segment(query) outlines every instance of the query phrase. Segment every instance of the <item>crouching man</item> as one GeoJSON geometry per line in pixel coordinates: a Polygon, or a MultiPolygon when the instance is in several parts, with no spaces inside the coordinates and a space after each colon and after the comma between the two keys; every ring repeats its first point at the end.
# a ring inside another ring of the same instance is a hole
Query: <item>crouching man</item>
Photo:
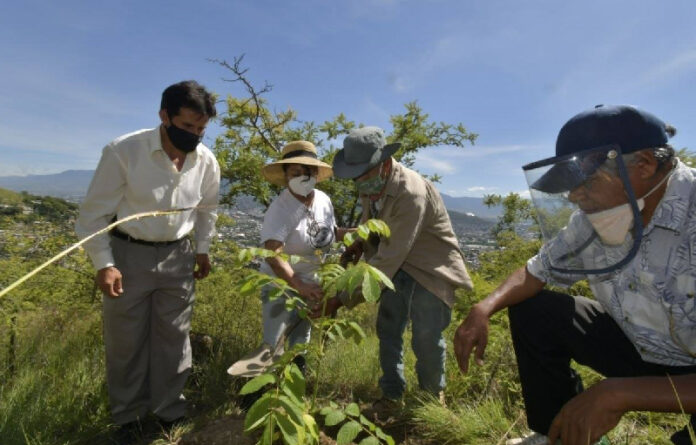
{"type": "MultiPolygon", "coordinates": [[[[457,330],[454,341],[455,351],[462,373],[467,371],[471,351],[480,362],[487,342],[488,319],[499,310],[508,308],[511,333],[519,370],[528,424],[535,433],[525,438],[510,440],[508,444],[555,444],[559,438],[563,445],[588,445],[615,427],[626,411],[681,412],[696,413],[696,217],[696,171],[678,160],[667,140],[675,130],[650,113],[630,106],[600,106],[572,117],[561,129],[556,142],[556,157],[523,166],[545,242],[539,253],[506,279],[492,294],[474,306],[457,330]],[[587,278],[595,300],[543,289],[547,283],[565,287],[587,278]],[[572,359],[608,377],[585,391],[578,374],[569,366],[572,359]]],[[[671,436],[674,444],[691,444],[686,429],[671,436]]]]}

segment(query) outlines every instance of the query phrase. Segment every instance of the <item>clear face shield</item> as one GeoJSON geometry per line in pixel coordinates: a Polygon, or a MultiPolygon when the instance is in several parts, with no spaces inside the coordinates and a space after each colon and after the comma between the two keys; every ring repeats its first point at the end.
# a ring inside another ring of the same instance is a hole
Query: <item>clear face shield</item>
{"type": "Polygon", "coordinates": [[[567,156],[549,158],[523,166],[540,228],[547,249],[552,270],[562,273],[595,275],[609,273],[622,267],[633,259],[638,250],[643,230],[641,213],[643,200],[637,200],[631,187],[626,166],[623,161],[620,146],[610,145],[590,149],[567,156]]]}

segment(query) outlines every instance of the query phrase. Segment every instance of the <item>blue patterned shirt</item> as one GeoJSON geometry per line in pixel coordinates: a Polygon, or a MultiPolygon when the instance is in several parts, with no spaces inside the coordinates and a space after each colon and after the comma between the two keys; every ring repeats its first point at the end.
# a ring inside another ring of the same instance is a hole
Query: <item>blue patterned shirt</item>
{"type": "MultiPolygon", "coordinates": [[[[586,218],[573,217],[561,234],[543,246],[538,254],[527,262],[528,271],[543,282],[565,287],[579,280],[587,278],[594,295],[631,341],[645,361],[672,366],[696,365],[696,311],[694,307],[696,292],[696,171],[679,162],[668,182],[667,189],[644,232],[639,251],[629,264],[617,271],[600,276],[568,275],[551,270],[549,258],[567,247],[568,240],[579,234],[578,239],[587,231],[586,218]]],[[[602,268],[612,261],[607,261],[608,249],[597,239],[582,254],[582,262],[586,268],[602,268]]],[[[633,241],[628,240],[625,244],[612,250],[619,256],[626,253],[633,241]]]]}

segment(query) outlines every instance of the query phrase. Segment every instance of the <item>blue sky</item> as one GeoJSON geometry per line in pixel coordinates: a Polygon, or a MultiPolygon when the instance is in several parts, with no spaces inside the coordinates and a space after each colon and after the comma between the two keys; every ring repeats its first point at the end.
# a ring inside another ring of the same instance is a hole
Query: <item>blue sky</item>
{"type": "MultiPolygon", "coordinates": [[[[43,173],[95,168],[103,146],[118,135],[159,124],[157,113],[162,88],[179,80],[194,78],[221,95],[242,95],[241,87],[221,81],[226,72],[207,58],[228,59],[244,53],[250,79],[260,86],[266,80],[275,86],[268,99],[276,109],[294,107],[302,120],[325,121],[344,111],[349,119],[390,129],[388,116],[402,111],[405,102],[416,100],[433,120],[462,124],[480,135],[475,146],[458,149],[443,147],[424,149],[415,164],[421,172],[442,174],[441,191],[456,196],[480,196],[485,193],[519,192],[527,188],[520,165],[552,155],[557,131],[570,116],[598,104],[634,103],[678,127],[674,146],[696,148],[694,123],[696,93],[696,1],[545,1],[383,0],[235,1],[231,0],[169,1],[24,1],[4,4],[0,24],[0,175],[43,173]]],[[[211,139],[221,130],[213,125],[207,133],[211,139]]]]}

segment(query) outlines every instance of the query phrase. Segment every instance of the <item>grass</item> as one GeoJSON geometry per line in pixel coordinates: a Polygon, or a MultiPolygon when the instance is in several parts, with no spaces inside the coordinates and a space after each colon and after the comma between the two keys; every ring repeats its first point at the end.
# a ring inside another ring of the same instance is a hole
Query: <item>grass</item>
{"type": "MultiPolygon", "coordinates": [[[[90,297],[85,295],[64,302],[62,306],[43,306],[18,314],[15,372],[10,374],[7,364],[8,354],[0,354],[0,436],[2,445],[34,444],[38,445],[105,443],[113,429],[108,410],[101,329],[100,303],[84,304],[90,297]]],[[[456,444],[504,444],[504,439],[526,432],[519,382],[507,327],[507,317],[502,313],[492,320],[485,363],[482,367],[474,366],[466,376],[460,375],[450,342],[462,315],[455,314],[448,330],[447,395],[448,409],[426,398],[418,391],[409,331],[404,338],[407,389],[408,427],[421,443],[456,444]]],[[[166,436],[161,434],[153,444],[175,443],[190,430],[197,430],[213,420],[229,414],[239,414],[237,393],[244,381],[231,379],[225,372],[229,365],[258,344],[261,338],[260,303],[257,299],[237,297],[233,290],[235,277],[221,269],[200,283],[194,314],[193,331],[208,334],[212,342],[206,346],[196,346],[193,372],[185,393],[195,409],[192,422],[166,436]]],[[[333,400],[343,403],[358,401],[363,407],[379,396],[377,381],[381,373],[377,355],[377,340],[374,333],[375,308],[367,304],[344,315],[362,324],[368,336],[361,345],[340,341],[330,344],[320,366],[315,356],[307,357],[310,368],[310,386],[316,383],[316,372],[320,372],[319,398],[324,401],[333,400]]],[[[689,421],[685,415],[646,413],[629,413],[609,436],[613,444],[667,444],[671,433],[689,421]]],[[[588,385],[601,377],[586,368],[578,367],[588,385]]],[[[0,340],[1,350],[6,351],[8,330],[3,329],[0,340]]]]}

